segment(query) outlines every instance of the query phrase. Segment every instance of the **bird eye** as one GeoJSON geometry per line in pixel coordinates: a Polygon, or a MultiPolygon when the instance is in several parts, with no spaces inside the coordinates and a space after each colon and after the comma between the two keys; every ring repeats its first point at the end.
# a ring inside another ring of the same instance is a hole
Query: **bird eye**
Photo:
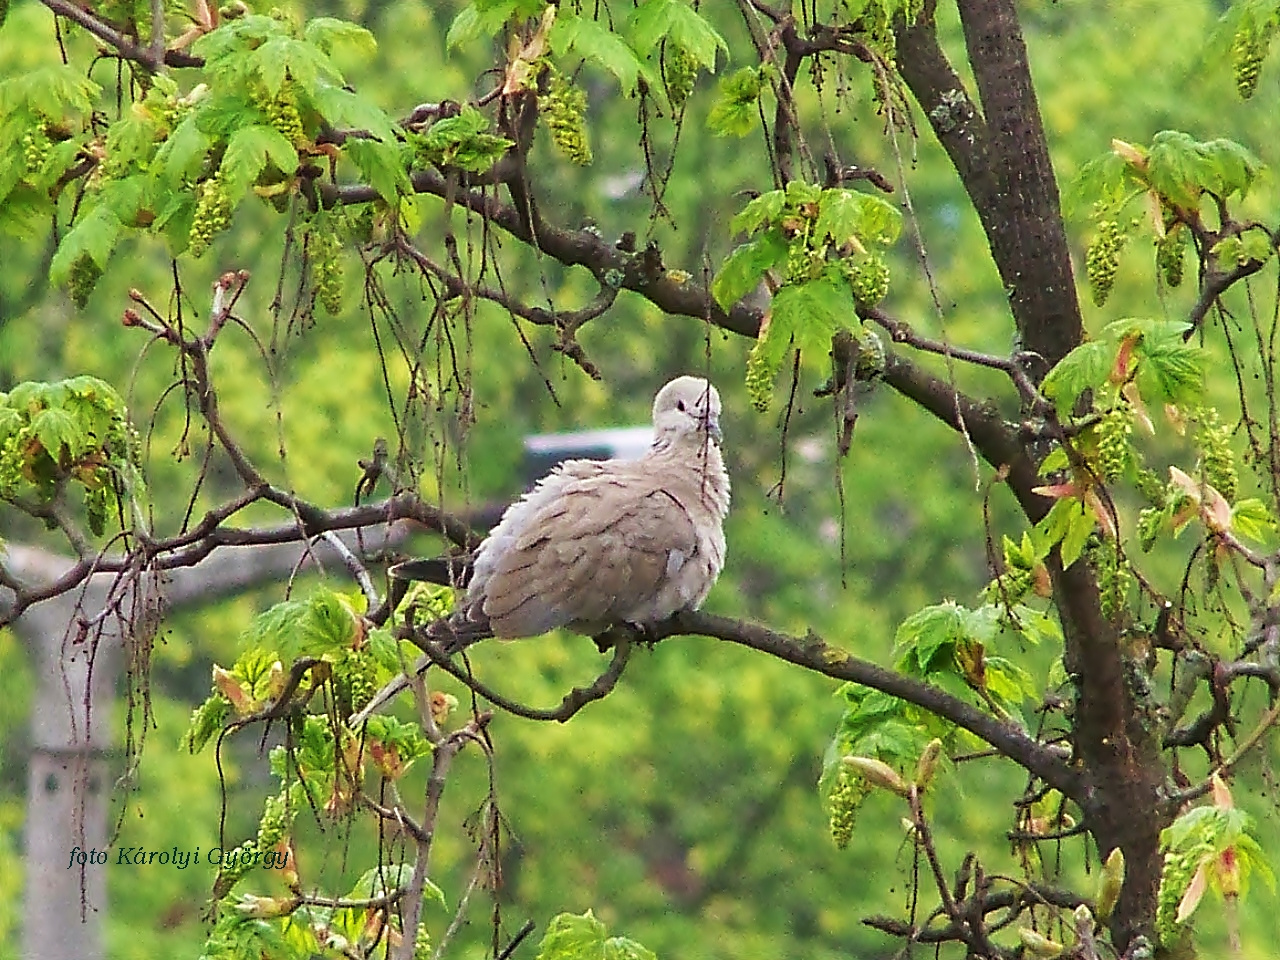
{"type": "Polygon", "coordinates": [[[687,409],[683,400],[678,400],[676,406],[678,411],[683,412],[687,409]]]}

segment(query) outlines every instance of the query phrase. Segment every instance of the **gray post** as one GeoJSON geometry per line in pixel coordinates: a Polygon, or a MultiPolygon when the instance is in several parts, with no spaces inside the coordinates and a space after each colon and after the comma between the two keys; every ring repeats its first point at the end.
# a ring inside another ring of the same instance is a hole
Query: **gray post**
{"type": "MultiPolygon", "coordinates": [[[[70,627],[79,590],[29,609],[13,627],[34,654],[37,686],[32,712],[32,750],[29,768],[26,828],[26,870],[23,956],[28,960],[67,958],[98,960],[103,956],[102,919],[106,904],[106,870],[88,863],[92,851],[105,857],[108,827],[109,772],[106,751],[111,747],[110,710],[121,642],[119,623],[106,617],[95,654],[86,644],[76,645],[70,627]]],[[[72,561],[16,545],[9,545],[11,567],[44,580],[55,578],[72,565],[72,561]]],[[[81,616],[92,617],[101,612],[107,595],[100,578],[84,592],[81,616]]]]}

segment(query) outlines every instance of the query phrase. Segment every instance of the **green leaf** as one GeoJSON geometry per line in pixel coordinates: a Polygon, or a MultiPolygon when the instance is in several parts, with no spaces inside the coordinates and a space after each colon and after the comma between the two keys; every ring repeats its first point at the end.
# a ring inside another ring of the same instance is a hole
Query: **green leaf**
{"type": "Polygon", "coordinates": [[[118,241],[123,227],[115,213],[106,204],[99,204],[80,218],[74,227],[64,236],[50,265],[50,281],[55,284],[64,283],[68,278],[73,264],[83,255],[88,255],[99,268],[105,268],[111,253],[118,241]]]}
{"type": "Polygon", "coordinates": [[[855,239],[865,244],[876,242],[887,244],[896,240],[901,228],[901,214],[892,204],[872,195],[849,189],[829,189],[822,191],[816,231],[819,237],[828,237],[839,247],[849,246],[855,239]]]}
{"type": "Polygon", "coordinates": [[[1068,414],[1080,395],[1087,389],[1095,389],[1106,382],[1117,353],[1117,344],[1105,341],[1092,341],[1081,344],[1072,350],[1048,373],[1041,385],[1041,391],[1046,398],[1054,401],[1060,416],[1068,414]]]}
{"type": "Polygon", "coordinates": [[[843,326],[856,316],[855,305],[848,285],[836,278],[825,276],[800,284],[785,284],[774,297],[771,323],[795,339],[798,348],[821,355],[830,349],[831,337],[837,328],[843,326]]]}
{"type": "Polygon", "coordinates": [[[787,254],[787,244],[777,230],[769,230],[749,242],[739,245],[726,259],[713,280],[711,288],[714,297],[723,310],[728,310],[744,296],[754,290],[768,269],[784,260],[787,254]]]}
{"type": "Polygon", "coordinates": [[[241,643],[248,648],[236,667],[250,684],[278,658],[289,662],[301,656],[321,656],[350,648],[355,635],[355,622],[353,614],[338,594],[324,588],[316,590],[307,600],[291,600],[278,603],[257,616],[241,636],[241,643]]]}
{"type": "Polygon", "coordinates": [[[309,96],[313,106],[330,125],[341,128],[365,130],[380,140],[391,142],[396,138],[395,126],[389,116],[371,100],[360,94],[321,80],[309,96]]]}
{"type": "Polygon", "coordinates": [[[257,48],[270,37],[284,34],[287,28],[284,22],[266,15],[256,14],[233,20],[224,20],[217,29],[196,40],[192,47],[192,52],[206,58],[206,66],[219,70],[228,69],[225,61],[236,59],[239,53],[257,48]]]}
{"type": "Polygon", "coordinates": [[[152,225],[152,231],[163,234],[172,256],[178,256],[188,248],[196,204],[195,195],[189,190],[173,192],[152,225]]]}
{"type": "Polygon", "coordinates": [[[69,139],[56,142],[51,145],[47,156],[36,177],[28,177],[28,182],[39,189],[46,190],[53,187],[68,170],[81,152],[87,139],[86,135],[78,135],[69,139]]]}
{"type": "Polygon", "coordinates": [[[367,140],[352,139],[345,143],[343,149],[345,154],[356,166],[363,177],[387,203],[394,206],[398,201],[400,195],[408,195],[413,191],[405,169],[399,144],[367,140]]]}
{"type": "Polygon", "coordinates": [[[180,747],[192,754],[200,752],[212,737],[219,732],[232,713],[231,703],[220,694],[214,694],[193,711],[188,727],[180,742],[180,747]]]}
{"type": "Polygon", "coordinates": [[[490,121],[475,108],[468,105],[463,107],[459,115],[436,122],[420,140],[428,161],[441,166],[456,166],[472,172],[481,172],[493,166],[513,144],[511,140],[488,133],[490,121]]]}
{"type": "Polygon", "coordinates": [[[1018,665],[1007,658],[987,654],[984,658],[985,679],[988,691],[1004,704],[1010,706],[1016,706],[1029,699],[1034,699],[1039,694],[1030,675],[1018,665]]]}
{"type": "Polygon", "coordinates": [[[655,953],[636,941],[625,937],[611,937],[603,943],[603,960],[657,960],[655,953]]]}
{"type": "Polygon", "coordinates": [[[330,17],[319,17],[308,21],[304,31],[304,40],[318,48],[326,54],[331,54],[336,46],[346,46],[358,53],[369,55],[376,53],[377,43],[373,33],[357,24],[330,17]]]}
{"type": "Polygon", "coordinates": [[[119,167],[149,158],[155,152],[157,135],[159,127],[150,116],[135,110],[130,112],[108,128],[106,138],[107,155],[111,158],[112,164],[119,167]]]}
{"type": "Polygon", "coordinates": [[[1263,168],[1264,164],[1254,154],[1238,143],[1228,139],[1216,139],[1199,145],[1200,151],[1205,161],[1203,169],[1204,184],[1206,189],[1224,198],[1238,191],[1242,200],[1263,168]]]}
{"type": "Polygon", "coordinates": [[[1118,341],[1136,335],[1146,338],[1162,339],[1175,337],[1180,338],[1191,328],[1191,323],[1179,320],[1164,320],[1136,317],[1129,317],[1110,322],[1103,329],[1102,336],[1118,341]]]}
{"type": "Polygon", "coordinates": [[[1198,205],[1199,197],[1206,184],[1206,165],[1198,143],[1190,136],[1179,131],[1162,131],[1154,137],[1149,155],[1146,176],[1153,187],[1160,193],[1178,205],[1193,209],[1198,205]]]}
{"type": "Polygon", "coordinates": [[[1064,213],[1071,218],[1077,217],[1095,203],[1102,212],[1115,212],[1136,193],[1133,177],[1125,160],[1110,149],[1106,153],[1086,163],[1064,191],[1063,204],[1064,213]]]}
{"type": "Polygon", "coordinates": [[[327,589],[319,589],[309,598],[302,622],[302,643],[299,652],[303,654],[322,654],[350,648],[355,636],[355,620],[352,612],[337,594],[327,589]]]}
{"type": "MultiPolygon", "coordinates": [[[[396,890],[403,890],[411,883],[414,870],[413,863],[385,864],[367,870],[356,882],[347,895],[347,899],[370,899],[384,897],[396,890]]],[[[443,907],[446,901],[442,890],[428,879],[424,884],[423,895],[425,900],[439,902],[443,907]]]]}
{"type": "Polygon", "coordinates": [[[199,129],[197,114],[188,116],[175,128],[156,154],[152,167],[173,187],[196,176],[210,146],[210,138],[199,129]]]}
{"type": "Polygon", "coordinates": [[[136,175],[116,180],[111,180],[105,183],[100,192],[98,202],[110,209],[123,224],[131,224],[137,219],[138,215],[148,204],[153,181],[150,177],[143,175],[136,175]]]}
{"type": "Polygon", "coordinates": [[[248,124],[261,123],[264,117],[262,110],[243,95],[215,92],[201,100],[195,112],[197,124],[201,131],[217,140],[229,138],[237,129],[248,124]]]}
{"type": "Polygon", "coordinates": [[[411,881],[414,869],[411,863],[387,864],[372,868],[363,873],[346,896],[350,899],[363,899],[383,897],[392,891],[406,887],[411,881]]]}
{"type": "MultiPolygon", "coordinates": [[[[481,15],[474,4],[467,4],[455,16],[446,34],[446,53],[450,52],[481,35],[482,31],[481,15]]],[[[497,27],[483,32],[491,36],[501,26],[500,22],[497,27]]]]}
{"type": "Polygon", "coordinates": [[[680,2],[673,2],[670,17],[669,37],[710,73],[715,73],[717,56],[717,52],[722,49],[728,55],[728,47],[722,36],[696,11],[692,7],[680,2]]]}
{"type": "Polygon", "coordinates": [[[88,113],[101,92],[100,86],[87,78],[74,67],[64,64],[54,64],[23,72],[17,76],[0,83],[0,115],[22,111],[55,120],[62,118],[68,108],[81,113],[88,113]]]}
{"type": "Polygon", "coordinates": [[[645,0],[634,9],[628,20],[627,29],[633,47],[641,56],[650,54],[670,31],[674,23],[675,9],[679,5],[678,0],[645,0]]]}
{"type": "Polygon", "coordinates": [[[1082,502],[1074,499],[1068,499],[1064,501],[1070,505],[1066,512],[1069,523],[1061,542],[1061,552],[1063,567],[1069,569],[1081,555],[1095,527],[1096,519],[1091,508],[1082,502]]]}
{"type": "Polygon", "coordinates": [[[375,715],[369,718],[364,734],[368,740],[376,740],[385,745],[396,747],[401,761],[407,763],[412,760],[429,754],[432,749],[417,723],[404,722],[393,717],[384,715],[375,715]]]}
{"type": "Polygon", "coordinates": [[[1278,523],[1264,502],[1255,498],[1247,498],[1238,501],[1232,508],[1232,518],[1231,529],[1240,536],[1260,543],[1269,544],[1274,542],[1278,523]]]}
{"type": "Polygon", "coordinates": [[[1216,242],[1211,249],[1211,254],[1217,258],[1222,269],[1233,269],[1246,263],[1248,259],[1244,251],[1244,244],[1239,236],[1230,236],[1216,242]]]}
{"type": "Polygon", "coordinates": [[[787,203],[795,208],[812,203],[820,203],[823,192],[822,188],[815,184],[811,184],[803,180],[793,180],[786,183],[785,194],[787,203]]]}
{"type": "Polygon", "coordinates": [[[446,50],[451,51],[481,36],[493,37],[513,15],[517,5],[515,0],[507,0],[507,2],[485,4],[485,9],[481,10],[476,3],[468,4],[454,17],[446,36],[446,50]]]}
{"type": "Polygon", "coordinates": [[[708,127],[718,136],[745,136],[753,131],[759,118],[759,99],[763,91],[763,69],[745,67],[721,79],[718,86],[719,98],[713,107],[708,118],[708,127]]]}
{"type": "Polygon", "coordinates": [[[82,441],[82,432],[75,420],[65,409],[55,406],[50,406],[36,413],[31,419],[31,429],[51,458],[57,461],[64,457],[73,458],[84,445],[82,441]]]}
{"type": "Polygon", "coordinates": [[[35,235],[46,225],[51,207],[47,191],[38,191],[26,185],[18,185],[6,194],[0,194],[0,230],[10,235],[29,241],[31,236],[35,235]]]}
{"type": "Polygon", "coordinates": [[[895,647],[898,652],[899,662],[914,660],[915,672],[927,673],[938,652],[945,647],[949,658],[951,645],[967,636],[966,626],[968,610],[952,601],[927,607],[906,618],[899,627],[895,636],[895,647]]]}
{"type": "Polygon", "coordinates": [[[781,190],[771,190],[753,199],[730,221],[730,232],[735,233],[741,232],[751,235],[762,226],[776,220],[786,204],[786,194],[781,190]]]}
{"type": "Polygon", "coordinates": [[[634,941],[623,937],[608,938],[606,926],[588,910],[584,915],[560,914],[552,919],[541,943],[537,960],[656,960],[656,954],[634,941]]]}
{"type": "Polygon", "coordinates": [[[988,646],[995,638],[1004,612],[1000,606],[988,603],[974,609],[960,608],[963,612],[962,624],[963,634],[967,639],[976,640],[988,646]]]}
{"type": "Polygon", "coordinates": [[[901,700],[899,708],[894,715],[884,717],[866,726],[862,734],[845,746],[841,753],[854,753],[875,758],[892,764],[917,758],[925,745],[932,737],[933,731],[924,725],[905,722],[902,718],[901,700]]]}
{"type": "Polygon", "coordinates": [[[275,36],[260,46],[250,55],[249,63],[270,94],[278,94],[287,76],[309,95],[313,92],[321,78],[340,84],[344,81],[339,72],[319,49],[307,43],[285,36],[275,36]]]}
{"type": "Polygon", "coordinates": [[[792,340],[790,332],[770,321],[762,329],[748,359],[748,378],[754,368],[757,372],[756,376],[765,378],[770,387],[791,345],[792,340]]]}
{"type": "MultiPolygon", "coordinates": [[[[1085,512],[1084,505],[1077,497],[1062,497],[1055,502],[1048,512],[1032,531],[1033,538],[1036,542],[1038,551],[1046,555],[1053,547],[1073,535],[1072,531],[1082,524],[1082,514],[1088,521],[1088,530],[1085,530],[1085,537],[1093,528],[1093,517],[1085,512]]],[[[1073,559],[1079,556],[1079,552],[1075,552],[1073,559]]],[[[1061,560],[1070,566],[1065,557],[1061,560]]]]}
{"type": "Polygon", "coordinates": [[[1206,846],[1214,853],[1220,852],[1251,833],[1253,828],[1252,819],[1247,812],[1235,807],[1200,806],[1188,810],[1161,832],[1160,839],[1161,849],[1170,853],[1206,846]]]}
{"type": "Polygon", "coordinates": [[[1139,361],[1137,381],[1140,392],[1145,399],[1178,404],[1187,404],[1197,401],[1201,397],[1204,387],[1204,352],[1199,346],[1183,340],[1182,331],[1184,324],[1165,324],[1145,335],[1135,348],[1134,352],[1139,361]]]}
{"type": "Polygon", "coordinates": [[[585,59],[597,62],[616,77],[624,93],[630,94],[636,89],[637,81],[645,67],[636,53],[620,36],[596,20],[576,14],[569,8],[563,7],[550,33],[550,44],[557,55],[564,56],[573,52],[585,59]]]}
{"type": "Polygon", "coordinates": [[[1065,449],[1056,445],[1045,457],[1040,466],[1038,474],[1043,477],[1067,468],[1070,464],[1070,459],[1065,449]]]}
{"type": "Polygon", "coordinates": [[[1016,605],[1013,610],[1014,616],[1005,622],[1006,627],[1022,639],[1034,645],[1038,645],[1045,642],[1060,646],[1062,642],[1062,632],[1060,624],[1051,613],[1034,609],[1023,605],[1016,605]]]}
{"type": "Polygon", "coordinates": [[[1269,234],[1263,228],[1250,228],[1242,233],[1239,238],[1241,243],[1240,252],[1243,262],[1254,262],[1265,263],[1275,252],[1275,247],[1269,234]]]}
{"type": "Polygon", "coordinates": [[[270,163],[286,176],[292,175],[298,167],[298,157],[295,148],[283,134],[272,126],[254,124],[237,129],[228,142],[219,170],[229,198],[233,206],[270,163]]]}
{"type": "Polygon", "coordinates": [[[6,215],[5,205],[9,196],[23,180],[26,174],[25,158],[21,149],[21,133],[15,129],[11,134],[6,128],[17,126],[0,123],[0,210],[6,215]]]}

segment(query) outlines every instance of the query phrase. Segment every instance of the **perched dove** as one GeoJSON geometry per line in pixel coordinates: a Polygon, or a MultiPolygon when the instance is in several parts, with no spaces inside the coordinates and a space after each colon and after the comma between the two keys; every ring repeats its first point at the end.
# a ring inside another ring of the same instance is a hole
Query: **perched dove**
{"type": "MultiPolygon", "coordinates": [[[[517,638],[535,636],[559,627],[590,636],[620,624],[643,626],[701,606],[724,565],[725,545],[722,524],[729,507],[730,485],[720,452],[720,397],[706,379],[684,376],[671,381],[658,392],[653,405],[654,438],[650,449],[636,460],[570,460],[562,463],[508,509],[476,551],[467,591],[455,614],[428,629],[451,653],[483,637],[517,638]]],[[[415,578],[412,561],[392,572],[415,578]]],[[[404,687],[402,683],[378,696],[379,704],[404,687]]]]}

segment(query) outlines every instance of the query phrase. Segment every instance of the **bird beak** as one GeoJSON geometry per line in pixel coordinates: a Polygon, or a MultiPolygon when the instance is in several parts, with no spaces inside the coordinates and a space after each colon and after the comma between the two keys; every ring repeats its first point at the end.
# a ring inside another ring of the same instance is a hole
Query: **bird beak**
{"type": "Polygon", "coordinates": [[[718,445],[722,443],[723,437],[721,428],[717,417],[712,416],[707,418],[706,423],[706,428],[709,435],[718,445]]]}

